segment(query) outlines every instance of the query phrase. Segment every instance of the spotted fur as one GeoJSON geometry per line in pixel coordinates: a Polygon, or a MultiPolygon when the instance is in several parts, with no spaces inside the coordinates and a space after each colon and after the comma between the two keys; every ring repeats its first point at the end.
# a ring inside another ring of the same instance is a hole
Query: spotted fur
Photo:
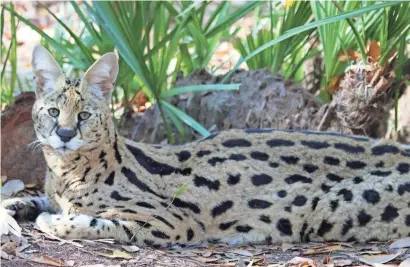
{"type": "Polygon", "coordinates": [[[5,201],[1,205],[15,210],[17,215],[31,218],[44,211],[36,220],[41,229],[64,238],[113,238],[121,242],[134,242],[141,246],[147,245],[157,247],[175,244],[196,244],[204,241],[237,244],[256,242],[352,241],[387,240],[410,235],[410,153],[404,146],[389,140],[380,140],[329,133],[304,131],[300,132],[263,129],[231,130],[212,135],[197,142],[179,146],[157,146],[133,142],[118,135],[111,120],[107,98],[93,92],[95,86],[88,87],[84,80],[68,80],[60,79],[53,91],[46,94],[39,93],[33,109],[33,119],[37,135],[44,146],[43,150],[49,169],[46,178],[46,199],[13,199],[5,201]],[[62,124],[72,126],[77,132],[79,147],[74,150],[56,149],[47,141],[62,124]],[[59,119],[51,118],[46,109],[51,107],[58,107],[61,113],[59,119]],[[91,118],[78,124],[77,114],[85,110],[91,113],[91,118]]]}

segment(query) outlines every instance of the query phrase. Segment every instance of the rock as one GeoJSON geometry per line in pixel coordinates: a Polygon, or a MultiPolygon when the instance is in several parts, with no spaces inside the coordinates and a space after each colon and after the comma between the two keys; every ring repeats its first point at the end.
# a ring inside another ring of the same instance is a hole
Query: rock
{"type": "Polygon", "coordinates": [[[16,97],[15,102],[7,107],[1,116],[1,153],[1,175],[5,175],[9,179],[19,179],[28,184],[42,184],[45,176],[46,166],[43,153],[39,148],[35,149],[29,146],[36,138],[31,115],[32,107],[35,101],[35,94],[32,92],[26,92],[16,97]]]}

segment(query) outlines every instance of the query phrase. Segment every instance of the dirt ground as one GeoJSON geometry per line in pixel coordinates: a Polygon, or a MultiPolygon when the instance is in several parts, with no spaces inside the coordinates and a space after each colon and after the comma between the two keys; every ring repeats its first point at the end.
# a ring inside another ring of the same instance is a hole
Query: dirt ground
{"type": "Polygon", "coordinates": [[[399,267],[410,266],[410,260],[406,260],[410,254],[405,247],[410,246],[409,238],[397,241],[392,245],[388,243],[372,243],[366,244],[344,243],[321,243],[243,246],[237,247],[230,247],[223,244],[182,248],[163,249],[141,248],[131,244],[126,246],[115,243],[111,240],[76,240],[72,241],[60,239],[41,232],[30,222],[20,223],[22,230],[22,237],[10,236],[2,236],[1,262],[4,267],[68,266],[97,267],[113,266],[117,267],[138,266],[234,266],[242,267],[249,266],[315,266],[401,266],[399,267]]]}

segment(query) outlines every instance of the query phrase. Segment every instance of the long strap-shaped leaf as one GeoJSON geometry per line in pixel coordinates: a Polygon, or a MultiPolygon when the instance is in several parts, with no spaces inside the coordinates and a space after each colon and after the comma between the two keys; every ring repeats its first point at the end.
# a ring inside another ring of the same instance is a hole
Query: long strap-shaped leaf
{"type": "Polygon", "coordinates": [[[284,34],[273,40],[260,47],[251,53],[246,57],[239,60],[235,66],[225,77],[222,82],[224,82],[231,76],[234,71],[238,69],[240,65],[253,57],[262,51],[282,41],[287,39],[300,33],[317,27],[326,24],[335,22],[356,16],[375,10],[387,7],[401,4],[401,2],[393,1],[395,2],[387,2],[359,9],[354,11],[348,12],[328,18],[318,21],[313,22],[306,25],[300,26],[288,31],[284,34]]]}

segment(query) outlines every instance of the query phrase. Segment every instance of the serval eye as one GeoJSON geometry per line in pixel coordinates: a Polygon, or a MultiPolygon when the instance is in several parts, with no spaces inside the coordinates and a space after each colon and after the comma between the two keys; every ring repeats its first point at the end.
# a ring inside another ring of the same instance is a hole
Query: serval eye
{"type": "Polygon", "coordinates": [[[86,120],[92,115],[88,112],[80,112],[78,115],[78,119],[81,120],[86,120]]]}
{"type": "Polygon", "coordinates": [[[48,112],[50,116],[54,117],[58,117],[60,112],[57,108],[52,108],[48,109],[48,112]]]}

